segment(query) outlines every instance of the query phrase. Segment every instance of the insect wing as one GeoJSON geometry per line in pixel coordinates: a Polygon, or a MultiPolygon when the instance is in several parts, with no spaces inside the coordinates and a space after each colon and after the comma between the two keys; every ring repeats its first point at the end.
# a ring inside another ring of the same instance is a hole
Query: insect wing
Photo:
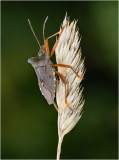
{"type": "Polygon", "coordinates": [[[54,98],[53,98],[51,93],[49,89],[48,89],[44,86],[39,86],[41,90],[42,95],[44,96],[50,106],[51,103],[52,105],[54,101],[54,98]]]}
{"type": "Polygon", "coordinates": [[[54,100],[55,92],[55,86],[54,88],[55,78],[54,71],[50,62],[49,60],[49,63],[46,64],[48,65],[40,66],[36,68],[35,69],[38,79],[38,81],[41,92],[45,98],[47,100],[48,104],[53,104],[54,100]],[[43,82],[43,86],[42,84],[43,82]]]}

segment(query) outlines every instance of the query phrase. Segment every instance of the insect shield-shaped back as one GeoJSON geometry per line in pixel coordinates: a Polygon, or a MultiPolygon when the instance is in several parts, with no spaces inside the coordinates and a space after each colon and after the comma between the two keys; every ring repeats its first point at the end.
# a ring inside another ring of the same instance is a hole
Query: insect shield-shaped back
{"type": "Polygon", "coordinates": [[[55,73],[53,68],[52,63],[50,59],[48,54],[47,54],[43,48],[45,47],[43,46],[42,46],[39,51],[38,56],[30,58],[29,60],[28,58],[28,63],[32,63],[31,64],[33,67],[36,73],[38,80],[39,87],[43,96],[44,96],[47,101],[49,105],[52,104],[53,104],[55,95],[56,78],[54,73],[55,73]]]}

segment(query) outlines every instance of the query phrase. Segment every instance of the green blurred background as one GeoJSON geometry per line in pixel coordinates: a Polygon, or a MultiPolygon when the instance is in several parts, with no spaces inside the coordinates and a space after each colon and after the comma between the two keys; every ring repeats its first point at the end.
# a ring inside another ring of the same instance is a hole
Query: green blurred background
{"type": "MultiPolygon", "coordinates": [[[[57,113],[53,105],[50,107],[40,93],[35,73],[31,65],[27,63],[27,59],[38,54],[39,47],[32,33],[28,24],[27,19],[30,18],[32,24],[36,34],[39,39],[41,44],[43,44],[42,27],[46,16],[49,16],[46,26],[45,35],[47,37],[58,31],[66,13],[67,12],[71,22],[74,19],[78,19],[78,25],[80,33],[82,37],[81,45],[83,56],[85,60],[86,71],[85,78],[82,85],[85,87],[84,92],[85,103],[83,116],[77,125],[69,134],[65,136],[62,147],[62,151],[61,158],[69,158],[102,159],[106,159],[117,158],[118,154],[118,115],[117,111],[118,105],[117,89],[118,43],[118,2],[102,2],[104,1],[96,2],[75,2],[42,2],[2,2],[1,24],[2,44],[2,92],[2,140],[2,158],[11,159],[15,158],[18,159],[38,159],[43,158],[48,159],[56,157],[57,143],[58,139],[57,132],[57,113]]],[[[55,42],[55,38],[52,38],[49,42],[51,48],[55,42]]]]}

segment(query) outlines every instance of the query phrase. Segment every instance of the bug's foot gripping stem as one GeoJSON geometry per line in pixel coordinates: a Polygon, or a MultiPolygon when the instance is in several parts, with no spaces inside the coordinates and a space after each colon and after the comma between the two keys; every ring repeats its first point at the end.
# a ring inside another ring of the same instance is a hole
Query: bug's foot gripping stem
{"type": "Polygon", "coordinates": [[[58,113],[58,108],[55,102],[53,102],[54,106],[58,113]]]}

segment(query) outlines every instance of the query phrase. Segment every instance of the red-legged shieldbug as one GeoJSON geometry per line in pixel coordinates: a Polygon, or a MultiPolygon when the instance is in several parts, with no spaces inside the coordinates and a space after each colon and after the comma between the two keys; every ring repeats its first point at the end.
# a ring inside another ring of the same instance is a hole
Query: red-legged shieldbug
{"type": "MultiPolygon", "coordinates": [[[[37,56],[28,59],[28,63],[30,63],[33,67],[36,73],[38,80],[38,84],[42,94],[45,98],[47,101],[49,105],[54,104],[55,107],[58,112],[58,109],[54,101],[56,88],[56,78],[55,73],[60,77],[62,81],[65,85],[65,92],[66,90],[66,85],[65,81],[63,77],[59,72],[55,70],[55,67],[58,66],[63,67],[70,68],[74,71],[77,76],[77,77],[81,78],[74,70],[71,66],[64,64],[55,64],[53,65],[52,61],[50,59],[54,53],[58,43],[61,35],[63,31],[67,24],[62,28],[61,32],[58,32],[49,37],[45,39],[44,31],[45,29],[45,25],[48,18],[47,16],[46,18],[43,25],[43,31],[44,45],[41,46],[38,39],[37,38],[34,31],[30,21],[28,18],[28,22],[33,33],[37,41],[40,48],[40,49],[37,56]],[[49,48],[48,41],[48,39],[49,39],[57,35],[58,33],[59,35],[58,39],[52,49],[50,54],[49,48]]],[[[65,95],[65,102],[70,109],[71,109],[67,102],[66,93],[65,95]]],[[[69,21],[68,22],[69,24],[69,21]]]]}

